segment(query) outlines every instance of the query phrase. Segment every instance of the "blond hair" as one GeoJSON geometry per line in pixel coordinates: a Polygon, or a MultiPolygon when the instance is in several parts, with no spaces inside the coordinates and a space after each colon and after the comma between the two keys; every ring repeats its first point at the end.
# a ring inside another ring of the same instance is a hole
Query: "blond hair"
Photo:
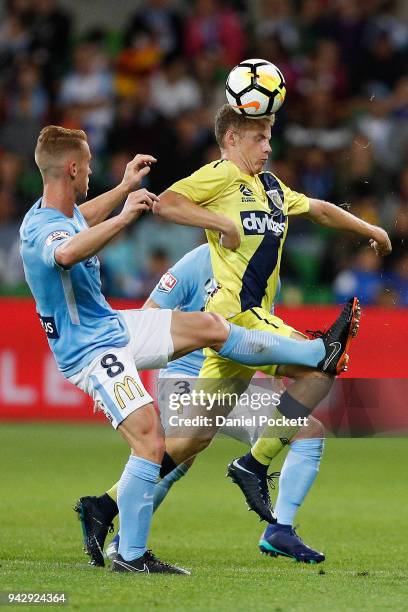
{"type": "Polygon", "coordinates": [[[83,142],[88,143],[86,134],[83,130],[71,129],[65,128],[61,126],[50,125],[43,128],[40,133],[37,142],[35,150],[35,161],[42,174],[57,166],[60,158],[68,152],[83,152],[83,142]]]}
{"type": "Polygon", "coordinates": [[[271,115],[258,119],[249,118],[243,115],[236,113],[229,104],[225,104],[218,109],[215,118],[215,125],[214,129],[216,140],[220,148],[223,149],[223,143],[226,132],[230,129],[234,129],[239,133],[249,129],[253,130],[262,127],[266,124],[273,127],[275,116],[271,115]]]}

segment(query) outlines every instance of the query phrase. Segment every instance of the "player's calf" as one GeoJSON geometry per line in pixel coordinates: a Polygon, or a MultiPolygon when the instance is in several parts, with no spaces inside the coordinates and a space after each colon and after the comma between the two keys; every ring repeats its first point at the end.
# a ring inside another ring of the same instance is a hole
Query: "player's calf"
{"type": "Polygon", "coordinates": [[[133,412],[119,425],[118,429],[129,445],[132,450],[134,455],[156,463],[161,464],[162,459],[165,451],[165,445],[164,434],[160,420],[154,408],[153,404],[148,404],[133,412]]]}

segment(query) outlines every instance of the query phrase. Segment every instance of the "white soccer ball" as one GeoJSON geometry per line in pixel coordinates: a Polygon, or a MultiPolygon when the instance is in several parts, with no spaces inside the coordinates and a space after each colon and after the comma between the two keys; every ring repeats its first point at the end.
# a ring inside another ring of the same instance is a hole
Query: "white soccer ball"
{"type": "Polygon", "coordinates": [[[277,66],[265,60],[259,59],[249,59],[243,61],[232,69],[228,76],[226,84],[226,95],[229,104],[236,112],[250,118],[258,119],[276,113],[283,103],[286,93],[286,84],[282,73],[277,66]]]}

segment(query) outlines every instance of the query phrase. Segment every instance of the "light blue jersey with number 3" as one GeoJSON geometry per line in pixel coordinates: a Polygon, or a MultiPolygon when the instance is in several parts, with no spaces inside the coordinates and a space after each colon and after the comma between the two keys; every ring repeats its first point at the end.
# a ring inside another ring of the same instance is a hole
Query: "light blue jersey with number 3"
{"type": "MultiPolygon", "coordinates": [[[[177,309],[186,312],[195,312],[204,310],[205,303],[209,295],[216,287],[211,264],[210,253],[208,244],[204,244],[188,253],[165,273],[149,297],[161,308],[177,309]]],[[[174,373],[182,374],[190,376],[198,376],[200,370],[204,360],[203,350],[197,350],[169,363],[166,369],[159,372],[161,377],[174,373]]]]}
{"type": "MultiPolygon", "coordinates": [[[[165,273],[149,297],[161,308],[177,309],[186,312],[192,312],[203,311],[207,299],[212,291],[216,288],[217,284],[213,276],[209,245],[203,244],[188,253],[165,273]]],[[[201,349],[193,352],[169,363],[166,369],[160,371],[161,378],[175,374],[198,377],[205,358],[201,349]]],[[[280,279],[278,285],[278,295],[280,288],[280,279]]]]}
{"type": "Polygon", "coordinates": [[[21,251],[26,279],[36,302],[37,312],[60,370],[67,378],[81,370],[106,349],[126,346],[129,341],[128,330],[121,315],[110,307],[101,292],[100,270],[99,259],[95,256],[76,264],[69,269],[65,269],[58,265],[54,256],[56,248],[64,241],[88,227],[85,220],[78,207],[74,206],[73,217],[68,217],[55,208],[41,208],[41,198],[31,208],[25,216],[20,229],[21,251]]]}

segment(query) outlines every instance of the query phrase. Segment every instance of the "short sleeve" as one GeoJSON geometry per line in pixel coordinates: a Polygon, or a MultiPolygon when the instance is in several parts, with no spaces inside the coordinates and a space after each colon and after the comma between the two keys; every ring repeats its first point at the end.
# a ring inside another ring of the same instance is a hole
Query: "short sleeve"
{"type": "Polygon", "coordinates": [[[55,261],[55,249],[59,246],[66,240],[75,235],[75,231],[71,225],[62,220],[60,221],[53,221],[42,228],[35,238],[35,245],[38,251],[41,255],[41,258],[47,267],[51,268],[55,267],[60,268],[62,267],[55,261]]]}
{"type": "Polygon", "coordinates": [[[189,176],[174,183],[168,189],[186,197],[196,204],[205,205],[211,202],[219,196],[230,184],[234,179],[237,172],[229,161],[225,160],[219,160],[204,166],[189,176]]]}
{"type": "Polygon", "coordinates": [[[285,201],[287,204],[287,213],[289,216],[296,215],[300,215],[308,212],[310,208],[309,198],[305,195],[292,190],[285,185],[280,181],[284,196],[285,201]]]}
{"type": "Polygon", "coordinates": [[[182,306],[187,303],[194,289],[193,274],[187,274],[187,269],[183,264],[183,260],[180,260],[162,276],[160,280],[150,295],[150,298],[161,308],[165,308],[174,309],[182,306]]]}

